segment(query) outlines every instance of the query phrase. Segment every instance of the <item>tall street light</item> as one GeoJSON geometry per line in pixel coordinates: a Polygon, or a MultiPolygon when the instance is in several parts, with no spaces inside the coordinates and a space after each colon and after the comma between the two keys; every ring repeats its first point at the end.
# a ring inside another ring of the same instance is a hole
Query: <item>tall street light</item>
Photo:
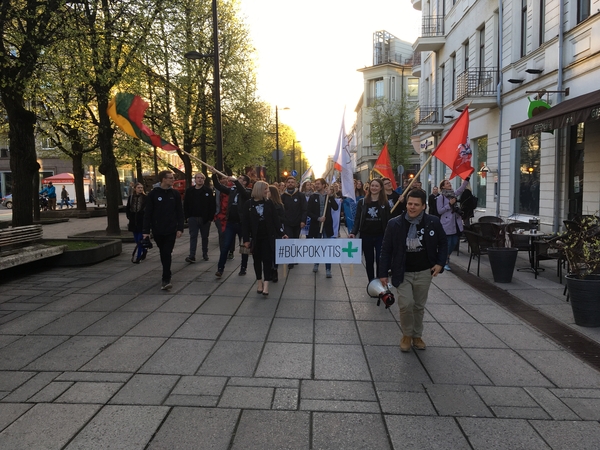
{"type": "Polygon", "coordinates": [[[296,171],[295,170],[295,145],[296,143],[300,143],[302,141],[299,141],[293,140],[292,155],[292,170],[296,171]]]}
{"type": "Polygon", "coordinates": [[[202,54],[196,51],[190,51],[184,54],[184,57],[191,60],[197,60],[202,58],[213,57],[213,93],[215,105],[214,123],[215,127],[216,155],[216,168],[223,171],[223,145],[222,122],[221,109],[219,55],[218,29],[217,0],[212,0],[213,30],[213,54],[202,54]]]}
{"type": "MultiPolygon", "coordinates": [[[[275,180],[278,181],[281,179],[280,174],[280,167],[279,163],[280,159],[279,138],[279,132],[278,111],[278,107],[276,104],[276,118],[275,116],[276,122],[276,152],[275,150],[276,155],[275,160],[276,158],[276,176],[275,180]]],[[[286,107],[281,109],[285,110],[289,110],[290,108],[288,107],[286,107]]]]}

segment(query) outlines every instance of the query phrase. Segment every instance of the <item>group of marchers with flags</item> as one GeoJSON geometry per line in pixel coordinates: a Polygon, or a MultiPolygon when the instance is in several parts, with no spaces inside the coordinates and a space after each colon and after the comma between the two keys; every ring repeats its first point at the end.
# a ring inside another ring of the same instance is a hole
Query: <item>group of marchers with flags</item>
{"type": "MultiPolygon", "coordinates": [[[[472,155],[468,136],[469,120],[469,113],[467,106],[447,133],[432,152],[430,156],[413,179],[415,181],[434,156],[451,169],[450,180],[456,176],[464,179],[474,172],[471,161],[472,155]]],[[[149,105],[138,95],[123,93],[118,93],[108,106],[108,113],[118,127],[131,136],[167,151],[179,150],[176,146],[164,140],[143,123],[144,114],[149,105]]],[[[338,172],[344,201],[343,206],[346,219],[346,227],[351,228],[356,210],[356,202],[354,180],[354,170],[343,116],[333,160],[333,170],[338,172]]],[[[386,141],[373,167],[373,171],[382,177],[390,179],[395,190],[397,185],[386,141]]],[[[314,175],[312,165],[301,177],[300,184],[313,179],[314,175]]],[[[203,164],[207,164],[194,156],[187,154],[203,164]]],[[[331,181],[338,179],[334,173],[331,177],[331,181]]]]}

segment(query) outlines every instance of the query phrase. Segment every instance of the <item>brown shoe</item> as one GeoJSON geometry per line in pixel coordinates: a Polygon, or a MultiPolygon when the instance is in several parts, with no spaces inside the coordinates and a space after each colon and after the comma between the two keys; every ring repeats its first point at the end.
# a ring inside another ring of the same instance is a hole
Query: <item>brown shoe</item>
{"type": "Polygon", "coordinates": [[[400,343],[400,348],[402,352],[409,352],[411,348],[411,344],[412,338],[408,336],[403,336],[400,343]]]}
{"type": "Polygon", "coordinates": [[[412,339],[412,344],[416,349],[420,350],[424,350],[426,349],[426,345],[424,341],[420,337],[416,337],[412,339]]]}

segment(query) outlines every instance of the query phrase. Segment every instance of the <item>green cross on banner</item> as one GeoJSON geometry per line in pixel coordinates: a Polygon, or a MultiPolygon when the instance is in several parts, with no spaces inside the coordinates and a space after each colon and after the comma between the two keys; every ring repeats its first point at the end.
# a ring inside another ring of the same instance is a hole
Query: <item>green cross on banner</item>
{"type": "Polygon", "coordinates": [[[349,258],[353,258],[353,253],[358,251],[358,248],[353,248],[352,243],[350,242],[348,242],[348,244],[347,248],[342,248],[343,253],[344,252],[347,252],[349,258]]]}

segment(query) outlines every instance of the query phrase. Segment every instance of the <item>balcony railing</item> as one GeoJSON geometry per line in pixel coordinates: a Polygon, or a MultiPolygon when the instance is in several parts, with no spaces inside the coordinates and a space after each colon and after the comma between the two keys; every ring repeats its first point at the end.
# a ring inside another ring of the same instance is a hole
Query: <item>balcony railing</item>
{"type": "Polygon", "coordinates": [[[409,65],[416,66],[420,66],[421,64],[421,52],[414,52],[411,58],[407,59],[406,64],[409,65]]]}
{"type": "Polygon", "coordinates": [[[444,15],[437,15],[435,16],[424,16],[422,20],[422,37],[433,37],[444,36],[444,15]]]}
{"type": "Polygon", "coordinates": [[[490,68],[471,68],[457,76],[457,101],[465,97],[482,96],[495,96],[496,94],[498,69],[494,67],[490,68]]]}
{"type": "Polygon", "coordinates": [[[418,106],[415,110],[415,114],[414,125],[435,124],[441,124],[443,119],[442,114],[442,106],[418,106]]]}

